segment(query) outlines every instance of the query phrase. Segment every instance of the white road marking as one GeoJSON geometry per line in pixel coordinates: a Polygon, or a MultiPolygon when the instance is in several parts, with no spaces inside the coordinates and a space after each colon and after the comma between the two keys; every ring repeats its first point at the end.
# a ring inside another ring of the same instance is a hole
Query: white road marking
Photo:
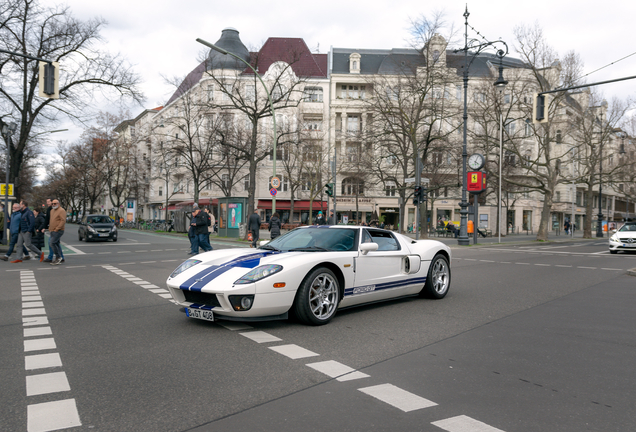
{"type": "Polygon", "coordinates": [[[148,289],[148,291],[149,291],[156,294],[168,293],[169,291],[165,289],[159,288],[155,289],[148,289]]]}
{"type": "Polygon", "coordinates": [[[536,263],[533,265],[538,266],[547,266],[545,267],[550,266],[552,265],[548,264],[544,264],[536,263]]]}
{"type": "Polygon", "coordinates": [[[253,327],[246,324],[241,323],[225,322],[217,322],[218,324],[227,329],[231,331],[236,331],[252,329],[253,327]]]}
{"type": "Polygon", "coordinates": [[[70,386],[65,372],[52,372],[54,373],[49,373],[27,376],[26,379],[26,386],[27,396],[31,396],[45,394],[67,391],[70,391],[70,386]]]}
{"type": "Polygon", "coordinates": [[[240,335],[244,336],[258,343],[262,343],[273,342],[281,341],[281,339],[265,332],[261,331],[251,331],[253,332],[240,333],[240,335]]]}
{"type": "Polygon", "coordinates": [[[577,268],[586,269],[598,269],[595,267],[579,266],[577,266],[577,267],[577,268]]]}
{"type": "Polygon", "coordinates": [[[618,271],[623,271],[623,269],[611,268],[600,268],[603,270],[618,271]]]}
{"type": "Polygon", "coordinates": [[[159,286],[152,284],[149,284],[145,285],[139,285],[142,287],[147,289],[152,288],[160,288],[159,286]]]}
{"type": "Polygon", "coordinates": [[[555,267],[571,268],[573,266],[571,265],[555,265],[555,267]]]}
{"type": "Polygon", "coordinates": [[[282,345],[268,348],[292,359],[296,359],[316,356],[320,355],[294,344],[290,344],[288,345],[282,345]]]}
{"type": "Polygon", "coordinates": [[[173,262],[178,261],[182,261],[184,260],[177,259],[174,259],[170,260],[163,260],[160,262],[173,262]]]}
{"type": "Polygon", "coordinates": [[[23,326],[45,325],[49,324],[48,318],[45,316],[38,316],[34,317],[24,317],[22,318],[23,326]]]}
{"type": "Polygon", "coordinates": [[[25,370],[30,370],[47,368],[60,367],[62,366],[61,357],[60,359],[59,353],[51,353],[47,354],[41,354],[26,356],[25,359],[25,370]]]}
{"type": "Polygon", "coordinates": [[[488,260],[482,260],[484,259],[478,261],[483,262],[488,262],[492,263],[496,261],[488,260]]]}
{"type": "Polygon", "coordinates": [[[25,292],[27,293],[23,293],[22,297],[22,301],[29,301],[42,300],[41,296],[39,295],[26,295],[28,294],[32,294],[29,292],[25,292]]]}
{"type": "Polygon", "coordinates": [[[134,284],[141,285],[146,285],[151,284],[147,281],[143,280],[138,280],[140,281],[133,281],[134,284]]]}
{"type": "Polygon", "coordinates": [[[84,268],[87,266],[85,265],[79,265],[75,266],[66,266],[66,268],[84,268]]]}
{"type": "Polygon", "coordinates": [[[162,251],[164,250],[150,250],[150,252],[155,252],[162,251]]]}
{"type": "Polygon", "coordinates": [[[27,432],[42,432],[70,428],[82,425],[77,409],[75,399],[68,399],[58,401],[29,405],[27,407],[27,432]]]}
{"type": "Polygon", "coordinates": [[[331,360],[327,361],[307,364],[306,366],[310,367],[332,378],[337,378],[338,381],[346,381],[368,377],[369,375],[356,371],[352,368],[341,363],[331,360]]]}
{"type": "Polygon", "coordinates": [[[172,299],[172,295],[168,293],[169,294],[159,294],[160,297],[167,299],[172,299]]]}
{"type": "Polygon", "coordinates": [[[143,262],[140,262],[140,264],[144,264],[155,263],[158,261],[147,261],[143,262]]]}
{"type": "Polygon", "coordinates": [[[438,404],[431,401],[399,388],[391,384],[383,384],[359,389],[358,390],[389,404],[405,412],[436,406],[438,404]]]}
{"type": "Polygon", "coordinates": [[[130,251],[118,251],[117,253],[121,254],[130,253],[132,252],[130,251]]]}
{"type": "Polygon", "coordinates": [[[82,255],[86,254],[86,253],[74,247],[67,244],[67,243],[63,243],[61,244],[65,246],[69,249],[74,252],[76,253],[74,254],[82,255]]]}
{"type": "Polygon", "coordinates": [[[28,302],[23,302],[22,305],[22,309],[27,308],[44,307],[44,305],[42,301],[32,301],[28,302]]]}
{"type": "Polygon", "coordinates": [[[29,316],[42,315],[46,315],[45,309],[43,308],[37,308],[35,309],[28,309],[22,310],[22,316],[29,316]]]}
{"type": "Polygon", "coordinates": [[[146,253],[149,251],[147,250],[137,250],[139,251],[135,251],[135,253],[146,253]]]}
{"type": "Polygon", "coordinates": [[[23,329],[23,333],[24,337],[44,336],[53,334],[52,333],[52,329],[48,326],[44,326],[46,327],[41,327],[27,328],[23,329]]]}
{"type": "Polygon", "coordinates": [[[463,260],[470,261],[478,261],[475,259],[466,258],[463,260]]]}
{"type": "Polygon", "coordinates": [[[43,350],[56,349],[56,344],[54,338],[44,338],[42,339],[38,339],[24,340],[24,351],[27,352],[43,350]]]}
{"type": "Polygon", "coordinates": [[[449,432],[505,432],[500,429],[493,427],[464,415],[458,416],[438,421],[430,423],[449,432]]]}
{"type": "Polygon", "coordinates": [[[516,262],[515,263],[515,264],[522,265],[530,265],[530,263],[516,262]]]}

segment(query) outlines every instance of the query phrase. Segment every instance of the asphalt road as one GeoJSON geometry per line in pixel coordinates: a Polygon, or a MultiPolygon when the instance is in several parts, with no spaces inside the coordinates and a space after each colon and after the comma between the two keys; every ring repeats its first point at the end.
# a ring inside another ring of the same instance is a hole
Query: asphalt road
{"type": "MultiPolygon", "coordinates": [[[[187,239],[121,230],[118,243],[79,243],[71,226],[62,242],[67,243],[66,263],[56,267],[31,261],[20,264],[0,263],[0,315],[2,366],[0,431],[72,430],[119,431],[393,431],[398,430],[463,432],[528,431],[627,431],[636,430],[636,378],[631,371],[636,360],[634,278],[625,273],[636,265],[636,254],[609,255],[605,241],[491,246],[453,249],[453,279],[449,295],[441,302],[412,298],[341,311],[328,326],[309,327],[288,321],[241,324],[220,321],[212,323],[185,318],[163,289],[166,277],[187,255],[187,239]]],[[[214,247],[236,246],[219,242],[214,247]]]]}

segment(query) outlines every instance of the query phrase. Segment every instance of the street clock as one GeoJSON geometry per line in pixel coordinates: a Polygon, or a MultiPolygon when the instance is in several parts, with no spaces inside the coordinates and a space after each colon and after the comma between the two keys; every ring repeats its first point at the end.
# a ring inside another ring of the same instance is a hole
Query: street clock
{"type": "Polygon", "coordinates": [[[477,171],[484,167],[485,161],[484,156],[478,153],[475,153],[469,157],[467,162],[469,167],[474,171],[477,171]]]}

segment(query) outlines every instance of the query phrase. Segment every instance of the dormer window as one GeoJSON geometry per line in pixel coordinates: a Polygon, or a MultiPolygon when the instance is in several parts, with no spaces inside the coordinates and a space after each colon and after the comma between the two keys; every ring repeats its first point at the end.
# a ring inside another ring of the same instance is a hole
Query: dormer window
{"type": "Polygon", "coordinates": [[[361,58],[360,54],[356,53],[352,53],[349,58],[349,69],[350,73],[354,74],[359,74],[360,72],[360,58],[361,58]]]}

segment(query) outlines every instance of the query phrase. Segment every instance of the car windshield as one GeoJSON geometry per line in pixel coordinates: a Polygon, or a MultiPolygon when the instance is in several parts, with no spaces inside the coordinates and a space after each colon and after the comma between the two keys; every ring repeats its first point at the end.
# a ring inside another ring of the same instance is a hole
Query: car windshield
{"type": "Polygon", "coordinates": [[[112,220],[107,216],[89,216],[91,217],[87,217],[87,223],[91,224],[92,223],[112,223],[112,220]]]}
{"type": "Polygon", "coordinates": [[[300,228],[292,231],[271,241],[264,246],[268,248],[275,248],[282,251],[300,251],[311,252],[334,251],[350,251],[357,250],[357,241],[356,237],[358,230],[341,228],[300,228]]]}
{"type": "Polygon", "coordinates": [[[625,224],[618,230],[621,232],[636,232],[636,224],[625,224]]]}

